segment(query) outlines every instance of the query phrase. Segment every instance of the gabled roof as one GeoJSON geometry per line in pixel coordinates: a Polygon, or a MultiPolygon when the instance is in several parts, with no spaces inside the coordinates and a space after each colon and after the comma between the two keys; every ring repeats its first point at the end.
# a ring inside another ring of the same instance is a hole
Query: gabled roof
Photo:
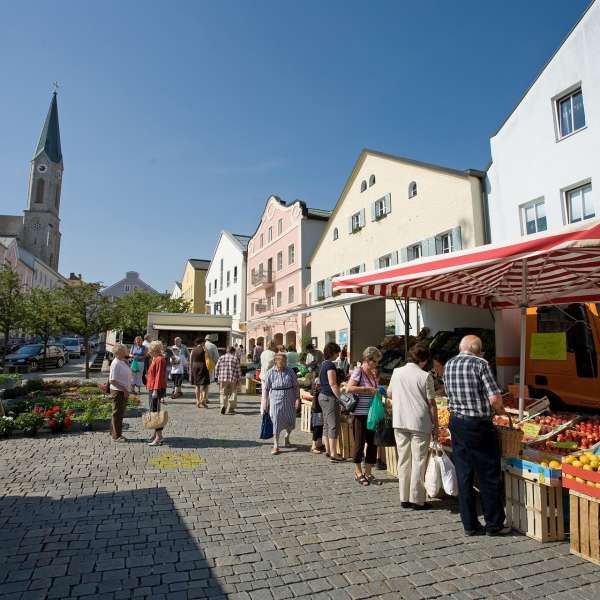
{"type": "Polygon", "coordinates": [[[42,131],[34,154],[33,159],[37,158],[41,153],[45,152],[51,161],[57,163],[62,162],[62,153],[61,149],[57,102],[57,94],[54,92],[42,131]]]}
{"type": "Polygon", "coordinates": [[[147,291],[158,294],[159,292],[140,278],[138,272],[128,271],[125,277],[112,284],[101,290],[100,294],[107,295],[109,291],[124,282],[129,281],[134,281],[136,280],[145,287],[145,291],[147,291]],[[134,277],[130,277],[131,274],[134,277]]]}
{"type": "Polygon", "coordinates": [[[208,269],[210,265],[210,261],[202,259],[188,259],[188,261],[195,270],[208,270],[208,269]]]}
{"type": "Polygon", "coordinates": [[[251,237],[247,235],[235,234],[231,234],[239,243],[243,251],[247,250],[248,244],[251,238],[251,237]]]}

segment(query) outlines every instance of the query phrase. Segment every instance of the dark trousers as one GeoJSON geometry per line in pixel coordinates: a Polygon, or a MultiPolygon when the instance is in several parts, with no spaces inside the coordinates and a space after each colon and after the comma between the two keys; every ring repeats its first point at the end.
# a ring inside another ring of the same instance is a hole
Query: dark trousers
{"type": "Polygon", "coordinates": [[[112,397],[112,407],[111,430],[112,439],[119,439],[122,435],[122,431],[123,417],[126,410],[127,402],[124,392],[118,391],[114,391],[111,393],[112,397]]]}
{"type": "Polygon", "coordinates": [[[353,463],[360,464],[365,456],[365,463],[369,465],[374,465],[377,461],[377,447],[374,442],[374,438],[375,432],[371,430],[367,429],[367,415],[355,415],[353,418],[353,432],[354,436],[353,453],[353,463]],[[366,453],[364,451],[366,443],[366,453]]]}
{"type": "Polygon", "coordinates": [[[475,474],[479,480],[480,495],[486,529],[496,529],[503,526],[505,518],[501,469],[501,456],[499,442],[495,428],[490,420],[463,419],[451,416],[449,428],[451,433],[453,457],[458,479],[460,516],[465,530],[477,530],[480,526],[477,516],[475,494],[473,487],[475,474]]]}
{"type": "Polygon", "coordinates": [[[323,427],[322,425],[320,426],[313,426],[311,429],[313,442],[316,442],[317,440],[322,438],[323,434],[323,427]]]}
{"type": "Polygon", "coordinates": [[[183,374],[181,373],[171,374],[171,375],[174,387],[180,387],[182,384],[183,378],[183,374]]]}
{"type": "MultiPolygon", "coordinates": [[[[161,399],[165,397],[166,393],[166,389],[158,389],[157,392],[157,397],[153,399],[153,394],[154,390],[148,390],[148,405],[150,412],[159,412],[161,408],[161,399]]],[[[163,428],[154,430],[157,432],[163,430],[163,428]]]]}

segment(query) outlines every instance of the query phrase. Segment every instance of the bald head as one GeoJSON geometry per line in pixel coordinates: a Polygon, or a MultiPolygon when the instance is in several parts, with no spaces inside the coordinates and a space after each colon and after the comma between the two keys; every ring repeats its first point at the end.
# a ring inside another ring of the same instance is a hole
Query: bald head
{"type": "Polygon", "coordinates": [[[459,348],[460,352],[469,352],[477,356],[481,354],[482,347],[482,343],[480,338],[476,336],[472,335],[467,335],[461,339],[459,348]]]}

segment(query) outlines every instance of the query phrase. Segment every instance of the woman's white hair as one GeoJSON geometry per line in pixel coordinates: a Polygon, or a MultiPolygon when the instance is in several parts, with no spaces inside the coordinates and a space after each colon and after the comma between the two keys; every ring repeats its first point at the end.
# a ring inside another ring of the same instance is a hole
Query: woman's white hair
{"type": "Polygon", "coordinates": [[[122,356],[126,356],[129,352],[128,347],[123,344],[118,343],[114,345],[113,350],[113,355],[116,356],[120,355],[122,356]]]}

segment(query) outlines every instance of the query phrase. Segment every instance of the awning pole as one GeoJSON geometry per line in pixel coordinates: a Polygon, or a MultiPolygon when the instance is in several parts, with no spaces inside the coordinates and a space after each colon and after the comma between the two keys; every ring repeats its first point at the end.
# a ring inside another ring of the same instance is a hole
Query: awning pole
{"type": "Polygon", "coordinates": [[[405,358],[404,356],[405,364],[408,360],[409,345],[410,323],[410,300],[408,296],[406,296],[405,301],[404,326],[405,324],[405,358]]]}
{"type": "Polygon", "coordinates": [[[522,262],[522,302],[520,308],[520,356],[519,379],[519,420],[523,420],[525,405],[525,377],[526,355],[526,334],[527,312],[528,297],[527,290],[528,278],[527,267],[527,263],[524,259],[522,262]]]}

